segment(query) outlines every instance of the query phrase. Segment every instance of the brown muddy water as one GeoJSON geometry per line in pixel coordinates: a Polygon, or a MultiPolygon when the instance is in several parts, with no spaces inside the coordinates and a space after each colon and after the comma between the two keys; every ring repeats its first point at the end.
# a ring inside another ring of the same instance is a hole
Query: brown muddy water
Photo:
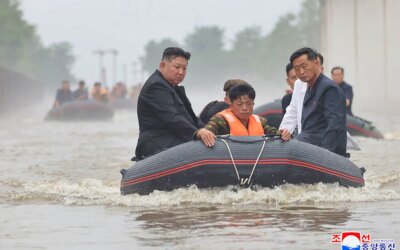
{"type": "Polygon", "coordinates": [[[330,244],[331,234],[352,231],[370,234],[372,239],[393,239],[400,245],[400,116],[386,115],[370,112],[358,114],[363,117],[372,120],[385,135],[385,140],[356,137],[363,151],[352,151],[352,160],[359,166],[367,168],[365,187],[356,189],[323,184],[298,186],[286,185],[270,189],[248,190],[231,188],[200,190],[195,187],[184,188],[169,192],[155,192],[147,196],[130,195],[121,197],[119,190],[120,169],[130,167],[138,132],[136,111],[118,111],[111,122],[45,122],[45,107],[36,107],[25,113],[0,115],[0,249],[311,249],[340,249],[340,244],[330,244]]]}

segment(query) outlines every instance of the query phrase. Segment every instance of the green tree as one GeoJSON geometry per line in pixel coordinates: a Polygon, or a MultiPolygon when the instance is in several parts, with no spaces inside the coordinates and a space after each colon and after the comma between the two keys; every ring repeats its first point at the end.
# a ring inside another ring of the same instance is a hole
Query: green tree
{"type": "Polygon", "coordinates": [[[170,39],[164,39],[159,42],[153,41],[153,40],[148,43],[145,47],[145,56],[141,57],[140,61],[142,65],[142,69],[146,72],[150,74],[151,73],[158,67],[161,60],[162,54],[165,48],[170,47],[182,47],[177,42],[170,39]]]}
{"type": "Polygon", "coordinates": [[[226,59],[227,53],[224,49],[224,30],[215,26],[210,27],[199,27],[195,28],[194,32],[188,35],[185,40],[185,47],[191,52],[192,56],[190,62],[189,74],[188,77],[190,81],[199,81],[203,82],[209,80],[207,76],[211,76],[214,78],[218,79],[222,78],[226,69],[226,59]]]}
{"type": "Polygon", "coordinates": [[[263,44],[258,54],[259,56],[256,61],[260,62],[258,70],[263,78],[279,84],[285,69],[285,65],[289,62],[289,58],[292,52],[301,47],[310,47],[318,50],[320,47],[320,25],[319,0],[305,0],[302,5],[302,8],[298,15],[295,15],[290,13],[283,16],[279,19],[274,28],[263,40],[263,44]]]}
{"type": "MultiPolygon", "coordinates": [[[[224,49],[224,30],[216,26],[196,27],[194,31],[185,38],[185,48],[192,53],[187,77],[187,81],[202,82],[201,87],[220,84],[228,78],[235,77],[239,77],[250,81],[256,79],[265,82],[272,82],[276,86],[282,84],[285,67],[289,60],[291,53],[297,49],[305,46],[314,48],[318,50],[320,47],[320,7],[319,0],[305,0],[300,11],[297,15],[290,13],[286,14],[279,18],[272,31],[262,36],[260,27],[253,27],[247,28],[237,33],[234,39],[232,48],[229,50],[224,49]]],[[[159,43],[152,41],[147,44],[144,57],[142,59],[143,66],[148,72],[152,72],[157,61],[157,66],[163,48],[167,47],[169,39],[165,39],[159,43]]]]}
{"type": "Polygon", "coordinates": [[[63,79],[75,80],[71,72],[71,66],[74,61],[74,57],[72,53],[72,45],[65,43],[55,44],[46,48],[42,43],[38,35],[34,26],[26,22],[19,7],[18,1],[14,0],[0,0],[0,64],[15,71],[38,78],[42,82],[49,85],[58,84],[63,79]]]}
{"type": "Polygon", "coordinates": [[[320,49],[321,45],[321,27],[320,22],[321,24],[320,5],[320,0],[305,0],[302,5],[302,8],[298,16],[298,20],[297,27],[299,34],[299,36],[303,46],[311,47],[316,49],[320,49]]]}
{"type": "Polygon", "coordinates": [[[234,40],[232,49],[229,51],[228,62],[229,67],[230,75],[248,75],[253,73],[258,70],[259,62],[257,59],[261,48],[263,39],[260,27],[251,27],[237,33],[234,40]]]}
{"type": "Polygon", "coordinates": [[[269,79],[278,83],[281,75],[280,72],[284,72],[285,65],[288,63],[291,52],[298,48],[299,48],[298,33],[295,23],[295,16],[292,14],[287,14],[279,19],[273,30],[263,39],[263,45],[260,50],[259,57],[256,59],[261,62],[258,69],[261,73],[263,78],[269,79]]]}
{"type": "Polygon", "coordinates": [[[61,43],[53,44],[46,50],[44,52],[46,55],[44,57],[40,56],[39,61],[41,57],[42,58],[47,58],[39,65],[42,66],[38,69],[38,73],[42,78],[46,78],[49,81],[55,84],[59,84],[60,81],[65,79],[70,80],[75,78],[71,73],[71,69],[75,60],[75,58],[72,53],[72,47],[69,43],[63,42],[61,43]]]}

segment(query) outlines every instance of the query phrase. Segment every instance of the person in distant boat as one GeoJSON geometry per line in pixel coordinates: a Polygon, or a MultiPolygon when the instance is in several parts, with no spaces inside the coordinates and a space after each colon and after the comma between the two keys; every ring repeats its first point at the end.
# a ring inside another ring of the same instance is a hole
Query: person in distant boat
{"type": "Polygon", "coordinates": [[[121,82],[118,82],[112,89],[112,90],[110,94],[110,100],[115,100],[126,99],[127,93],[127,89],[125,84],[121,82]]]}
{"type": "Polygon", "coordinates": [[[211,147],[215,144],[216,135],[222,135],[229,134],[235,136],[250,136],[273,135],[279,134],[276,128],[269,126],[265,118],[253,114],[253,109],[255,97],[255,90],[250,84],[239,84],[230,89],[229,94],[230,103],[229,104],[229,108],[222,111],[213,116],[203,129],[201,129],[196,132],[195,137],[202,140],[206,146],[211,147]],[[208,133],[212,131],[212,134],[208,133]]]}
{"type": "Polygon", "coordinates": [[[344,81],[344,68],[337,66],[333,68],[332,67],[331,74],[332,78],[338,85],[342,90],[343,91],[346,98],[346,113],[350,115],[353,115],[352,110],[353,94],[353,90],[351,85],[344,81]]]}
{"type": "Polygon", "coordinates": [[[87,100],[88,98],[88,91],[86,87],[85,89],[85,82],[83,81],[79,81],[79,85],[78,89],[73,92],[73,99],[76,100],[87,100]]]}
{"type": "Polygon", "coordinates": [[[138,84],[131,86],[129,93],[129,98],[133,100],[137,100],[139,96],[142,86],[141,82],[140,84],[139,82],[138,84]]]}
{"type": "Polygon", "coordinates": [[[231,80],[227,80],[224,84],[223,90],[225,93],[224,101],[213,101],[206,105],[202,112],[200,114],[200,118],[205,125],[211,118],[212,117],[219,112],[224,110],[228,108],[230,103],[229,96],[229,90],[233,87],[239,84],[243,84],[248,82],[245,81],[240,79],[229,79],[231,80]]]}
{"type": "Polygon", "coordinates": [[[107,102],[108,100],[108,93],[107,89],[106,89],[102,87],[100,82],[96,82],[94,85],[94,86],[91,96],[92,94],[92,99],[93,99],[100,102],[107,102]]]}
{"type": "Polygon", "coordinates": [[[67,80],[63,80],[61,84],[61,88],[57,90],[56,97],[54,102],[53,107],[58,107],[65,103],[73,100],[72,93],[70,89],[70,84],[67,80]]]}
{"type": "Polygon", "coordinates": [[[286,81],[290,88],[287,92],[287,94],[283,97],[281,102],[283,115],[286,113],[286,109],[289,105],[292,98],[293,88],[294,90],[294,85],[297,79],[298,79],[296,74],[291,63],[288,63],[286,66],[286,74],[287,76],[286,81]]]}
{"type": "Polygon", "coordinates": [[[137,110],[139,125],[139,136],[136,148],[136,159],[140,160],[180,144],[193,140],[193,136],[196,131],[204,125],[194,113],[190,102],[186,95],[184,87],[178,85],[185,79],[190,53],[178,47],[169,47],[164,50],[159,67],[147,80],[142,88],[138,99],[137,110]]]}
{"type": "MultiPolygon", "coordinates": [[[[289,58],[297,75],[300,80],[307,83],[304,99],[302,106],[301,114],[298,118],[301,122],[301,131],[296,139],[325,148],[337,154],[344,156],[346,155],[346,140],[347,136],[346,125],[346,113],[345,98],[342,90],[338,87],[336,83],[327,77],[322,73],[323,69],[320,61],[318,58],[317,52],[310,48],[301,48],[293,53],[289,58]]],[[[287,130],[282,132],[282,138],[287,139],[286,135],[287,130]]]]}

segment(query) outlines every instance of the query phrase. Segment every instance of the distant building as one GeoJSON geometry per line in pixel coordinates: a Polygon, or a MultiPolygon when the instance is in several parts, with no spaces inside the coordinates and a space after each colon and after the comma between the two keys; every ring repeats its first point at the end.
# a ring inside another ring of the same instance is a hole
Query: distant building
{"type": "Polygon", "coordinates": [[[321,42],[321,51],[326,60],[325,65],[325,73],[329,74],[331,67],[339,65],[345,67],[345,80],[353,85],[355,93],[354,103],[357,110],[357,103],[367,104],[367,107],[374,106],[382,102],[389,104],[400,104],[400,99],[399,95],[400,87],[399,80],[400,64],[400,1],[396,0],[321,0],[321,42]],[[376,103],[370,100],[377,101],[376,103]]]}

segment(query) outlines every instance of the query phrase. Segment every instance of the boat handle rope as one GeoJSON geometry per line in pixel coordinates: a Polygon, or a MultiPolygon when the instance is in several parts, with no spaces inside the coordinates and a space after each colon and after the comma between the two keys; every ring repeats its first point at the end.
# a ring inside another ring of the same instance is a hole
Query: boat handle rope
{"type": "Polygon", "coordinates": [[[233,165],[239,182],[240,182],[240,185],[245,185],[246,183],[247,182],[250,186],[251,184],[251,179],[256,167],[258,163],[262,153],[264,149],[266,144],[266,140],[263,141],[263,144],[257,158],[255,163],[253,167],[250,175],[248,179],[246,178],[247,179],[240,178],[240,176],[236,165],[230,148],[228,143],[223,139],[221,139],[225,144],[227,148],[233,165]]]}

